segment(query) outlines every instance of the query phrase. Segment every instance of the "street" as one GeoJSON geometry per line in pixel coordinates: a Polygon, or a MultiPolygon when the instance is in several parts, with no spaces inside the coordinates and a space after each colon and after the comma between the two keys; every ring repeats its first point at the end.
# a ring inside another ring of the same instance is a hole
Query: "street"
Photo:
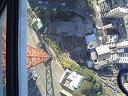
{"type": "MultiPolygon", "coordinates": [[[[40,64],[36,66],[31,69],[36,73],[38,77],[37,81],[34,81],[33,78],[30,78],[28,81],[28,91],[29,89],[28,94],[30,96],[46,96],[46,69],[44,65],[45,64],[40,64]]],[[[62,67],[61,68],[61,64],[60,66],[55,59],[56,58],[54,58],[51,64],[52,70],[53,83],[54,85],[53,84],[55,95],[56,96],[60,96],[59,92],[60,92],[61,89],[62,91],[61,85],[60,87],[59,81],[64,71],[62,67]]],[[[38,47],[36,46],[40,44],[38,43],[42,43],[45,41],[41,41],[43,40],[38,36],[41,34],[36,34],[36,33],[30,25],[28,26],[27,39],[27,43],[32,46],[36,48],[38,47]]]]}

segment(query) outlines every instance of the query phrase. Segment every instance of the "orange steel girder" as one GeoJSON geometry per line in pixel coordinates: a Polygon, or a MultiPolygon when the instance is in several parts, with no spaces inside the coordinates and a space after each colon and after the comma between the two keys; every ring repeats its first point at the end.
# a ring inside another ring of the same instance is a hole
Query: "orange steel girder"
{"type": "Polygon", "coordinates": [[[36,48],[30,47],[32,46],[27,45],[27,60],[28,68],[30,68],[36,65],[46,61],[48,58],[49,57],[47,53],[42,50],[36,48]]]}
{"type": "Polygon", "coordinates": [[[2,38],[2,67],[3,71],[2,69],[3,75],[2,73],[3,77],[4,78],[5,78],[6,70],[6,27],[3,27],[2,38]]]}
{"type": "MultiPolygon", "coordinates": [[[[30,68],[37,65],[42,63],[46,61],[48,59],[49,55],[44,51],[40,49],[32,47],[32,46],[27,45],[27,67],[30,68]]],[[[3,78],[5,78],[6,74],[6,27],[3,28],[2,37],[2,62],[3,74],[3,78]]]]}

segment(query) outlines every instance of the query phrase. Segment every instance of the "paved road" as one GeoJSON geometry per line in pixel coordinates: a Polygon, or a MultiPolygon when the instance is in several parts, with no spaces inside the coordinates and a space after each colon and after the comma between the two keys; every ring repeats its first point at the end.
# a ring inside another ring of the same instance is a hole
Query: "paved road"
{"type": "MultiPolygon", "coordinates": [[[[57,8],[67,11],[71,11],[75,12],[85,18],[88,16],[90,15],[86,13],[88,13],[86,8],[84,9],[77,7],[71,4],[62,5],[62,3],[50,3],[44,2],[44,0],[43,1],[43,3],[41,4],[38,3],[38,0],[34,1],[34,0],[30,3],[34,3],[32,4],[36,7],[42,6],[41,7],[45,6],[46,7],[53,8],[57,8]]],[[[60,96],[59,92],[62,90],[61,85],[60,87],[59,81],[64,71],[63,69],[58,63],[55,59],[55,58],[53,58],[53,60],[51,64],[52,66],[52,72],[53,80],[53,84],[55,95],[56,96],[60,96]]],[[[46,90],[45,92],[46,88],[46,70],[43,64],[36,66],[34,69],[38,76],[40,76],[40,77],[37,82],[37,85],[39,89],[41,94],[44,96],[46,96],[46,90]]],[[[40,42],[40,43],[44,43],[45,42],[41,40],[39,36],[41,35],[40,34],[36,34],[39,35],[37,36],[40,42]]],[[[52,51],[53,57],[54,57],[54,53],[52,51]]],[[[33,88],[35,88],[34,86],[33,88]]]]}
{"type": "MultiPolygon", "coordinates": [[[[64,72],[64,70],[61,66],[57,61],[55,57],[55,55],[53,51],[52,52],[52,48],[51,50],[40,36],[42,35],[38,32],[36,32],[36,34],[38,38],[38,40],[39,40],[41,44],[45,44],[45,48],[42,48],[51,55],[53,59],[51,63],[52,71],[53,84],[55,96],[60,96],[59,92],[60,92],[61,89],[62,91],[61,85],[60,87],[59,81],[61,77],[64,72]]],[[[38,85],[39,89],[41,92],[43,96],[46,96],[46,69],[44,65],[45,64],[41,64],[37,66],[34,68],[34,69],[38,76],[40,76],[39,80],[38,81],[38,85]]]]}
{"type": "MultiPolygon", "coordinates": [[[[28,94],[30,96],[46,96],[46,69],[44,65],[45,64],[40,64],[36,66],[32,69],[35,71],[39,77],[39,78],[36,82],[32,79],[29,79],[28,82],[29,91],[28,94]]],[[[52,64],[52,71],[53,75],[52,73],[53,79],[53,83],[55,87],[54,88],[55,92],[55,96],[60,96],[59,91],[62,89],[59,83],[58,83],[64,71],[63,68],[60,67],[60,64],[59,66],[55,59],[53,60],[51,66],[52,64]]],[[[41,42],[39,43],[44,43],[44,41],[42,41],[40,37],[36,36],[37,35],[35,31],[30,27],[32,26],[29,26],[28,32],[27,35],[28,42],[27,40],[28,44],[29,44],[34,47],[35,47],[40,44],[37,43],[41,42]]],[[[41,35],[39,34],[38,34],[39,36],[41,35]]]]}
{"type": "MultiPolygon", "coordinates": [[[[46,96],[46,69],[44,65],[45,64],[42,64],[35,66],[33,69],[39,77],[39,78],[35,83],[33,80],[29,79],[28,82],[29,86],[28,84],[29,88],[29,96],[39,96],[43,95],[41,96],[46,96]],[[39,93],[35,95],[34,95],[35,93],[39,93]]],[[[64,71],[62,67],[59,65],[55,59],[56,58],[54,58],[51,64],[52,68],[53,85],[55,94],[55,96],[60,96],[59,92],[60,92],[61,89],[62,91],[61,85],[60,87],[59,81],[64,71]]]]}
{"type": "MultiPolygon", "coordinates": [[[[52,66],[52,70],[53,84],[55,95],[56,96],[60,96],[59,92],[60,92],[61,89],[62,91],[61,85],[60,87],[59,81],[64,71],[62,67],[59,65],[58,64],[56,61],[57,60],[53,60],[51,64],[52,66]]],[[[35,72],[36,72],[39,77],[39,78],[36,83],[39,89],[40,93],[44,96],[46,96],[46,69],[44,65],[45,64],[41,64],[39,65],[34,68],[33,68],[35,72]]],[[[32,96],[34,95],[30,95],[28,96],[32,96]]],[[[32,88],[34,88],[33,86],[32,88]]]]}

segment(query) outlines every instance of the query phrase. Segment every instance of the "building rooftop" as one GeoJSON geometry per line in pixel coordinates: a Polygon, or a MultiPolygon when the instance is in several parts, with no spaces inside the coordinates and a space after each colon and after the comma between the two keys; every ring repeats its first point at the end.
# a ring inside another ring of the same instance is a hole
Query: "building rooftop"
{"type": "Polygon", "coordinates": [[[106,16],[108,17],[110,16],[114,17],[112,16],[122,16],[124,14],[128,14],[128,8],[116,7],[118,8],[115,8],[109,11],[106,16]]]}
{"type": "Polygon", "coordinates": [[[93,60],[97,60],[98,58],[95,50],[94,49],[90,49],[90,53],[92,61],[93,60]]]}
{"type": "Polygon", "coordinates": [[[78,74],[75,72],[71,72],[71,71],[67,69],[64,73],[62,77],[61,76],[60,84],[61,84],[73,91],[78,88],[84,77],[83,76],[78,74]]]}
{"type": "Polygon", "coordinates": [[[86,41],[87,43],[91,42],[96,41],[96,35],[94,34],[90,34],[92,35],[87,35],[86,37],[86,41]]]}
{"type": "Polygon", "coordinates": [[[128,63],[128,57],[121,57],[118,62],[119,63],[128,63]]]}
{"type": "Polygon", "coordinates": [[[43,25],[40,19],[38,17],[37,19],[37,23],[38,21],[37,26],[39,30],[43,25]]]}
{"type": "Polygon", "coordinates": [[[128,47],[128,41],[122,41],[124,42],[117,43],[117,47],[124,47],[122,46],[127,47],[128,47]]]}
{"type": "Polygon", "coordinates": [[[69,83],[69,88],[75,87],[73,88],[78,88],[80,82],[83,77],[83,76],[80,75],[75,72],[73,72],[66,78],[72,81],[69,83]]]}
{"type": "Polygon", "coordinates": [[[107,45],[102,45],[96,48],[96,50],[97,54],[100,55],[107,53],[111,52],[110,51],[109,46],[107,45]]]}
{"type": "Polygon", "coordinates": [[[73,95],[65,90],[60,90],[62,91],[59,93],[64,94],[67,96],[73,96],[73,95]]]}

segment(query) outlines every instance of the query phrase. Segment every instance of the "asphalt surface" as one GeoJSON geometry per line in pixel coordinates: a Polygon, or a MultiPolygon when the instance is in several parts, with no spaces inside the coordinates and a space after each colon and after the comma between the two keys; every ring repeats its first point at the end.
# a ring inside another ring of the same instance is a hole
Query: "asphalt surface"
{"type": "MultiPolygon", "coordinates": [[[[42,49],[45,49],[46,52],[49,53],[49,56],[50,54],[53,59],[51,62],[52,75],[53,83],[54,92],[55,96],[60,96],[60,93],[59,93],[62,89],[62,88],[59,83],[59,81],[64,72],[64,70],[61,66],[57,61],[54,53],[52,49],[49,47],[47,45],[44,41],[45,40],[41,39],[40,34],[39,32],[36,32],[36,34],[41,44],[45,44],[45,48],[42,49]]],[[[40,80],[42,78],[41,82],[42,81],[45,81],[45,82],[41,83],[44,85],[46,85],[46,75],[46,69],[44,65],[45,64],[40,64],[42,65],[39,65],[37,69],[34,70],[39,74],[40,77],[41,75],[40,80]]],[[[42,89],[46,90],[46,87],[47,86],[43,86],[44,88],[42,89]]],[[[44,92],[44,96],[46,96],[46,91],[44,92]]]]}
{"type": "MultiPolygon", "coordinates": [[[[38,77],[37,81],[34,81],[32,77],[28,80],[28,96],[46,96],[46,69],[44,65],[45,64],[42,64],[35,66],[33,69],[37,75],[38,77]]],[[[52,69],[52,74],[53,82],[54,92],[55,96],[60,96],[60,93],[59,93],[62,89],[59,83],[59,81],[64,71],[62,67],[55,61],[57,60],[53,60],[51,64],[52,66],[51,65],[52,69]]]]}
{"type": "MultiPolygon", "coordinates": [[[[45,64],[41,64],[36,66],[32,69],[36,72],[36,73],[38,77],[37,81],[32,80],[34,79],[29,79],[28,82],[29,89],[28,87],[29,92],[29,96],[46,96],[46,69],[44,65],[45,64]],[[39,94],[36,94],[37,93],[39,94]]],[[[59,83],[59,81],[64,71],[62,67],[54,60],[53,60],[51,64],[52,66],[51,65],[52,69],[52,74],[53,82],[54,92],[55,96],[60,96],[60,93],[59,93],[62,89],[62,88],[59,83]]]]}
{"type": "MultiPolygon", "coordinates": [[[[34,82],[33,80],[29,79],[28,82],[28,89],[29,87],[28,95],[31,96],[46,96],[46,66],[45,68],[44,64],[40,64],[32,68],[35,73],[36,73],[38,77],[37,81],[34,82]],[[35,94],[36,93],[38,94],[35,94]]],[[[55,96],[60,96],[59,92],[60,92],[61,89],[62,91],[61,85],[60,87],[59,81],[64,71],[62,67],[59,65],[55,59],[54,57],[53,60],[51,64],[52,70],[52,74],[53,82],[54,92],[55,96]]],[[[35,32],[29,25],[28,42],[28,44],[31,43],[30,45],[35,47],[40,44],[44,44],[45,42],[41,39],[40,34],[39,32],[35,32]]],[[[55,54],[49,50],[48,45],[47,48],[42,48],[46,50],[44,51],[48,51],[49,54],[53,56],[52,54],[55,54]]]]}

